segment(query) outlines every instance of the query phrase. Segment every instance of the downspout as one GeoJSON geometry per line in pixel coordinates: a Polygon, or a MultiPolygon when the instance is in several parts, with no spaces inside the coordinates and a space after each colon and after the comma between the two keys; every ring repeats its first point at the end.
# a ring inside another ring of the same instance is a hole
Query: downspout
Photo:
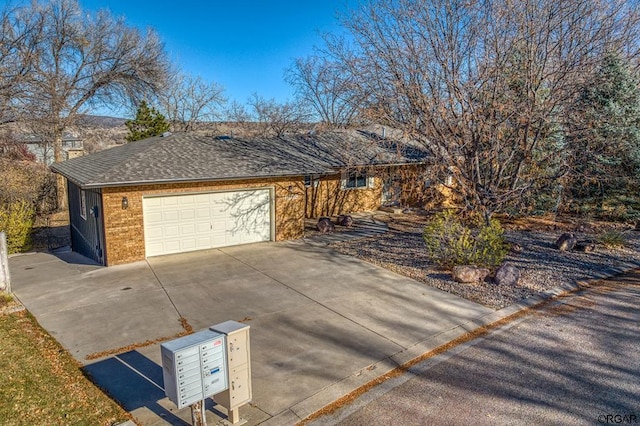
{"type": "Polygon", "coordinates": [[[101,223],[99,219],[99,208],[97,205],[92,207],[92,215],[95,221],[96,235],[97,241],[95,249],[96,256],[98,259],[98,264],[105,265],[103,257],[104,251],[102,247],[100,235],[101,223]]]}

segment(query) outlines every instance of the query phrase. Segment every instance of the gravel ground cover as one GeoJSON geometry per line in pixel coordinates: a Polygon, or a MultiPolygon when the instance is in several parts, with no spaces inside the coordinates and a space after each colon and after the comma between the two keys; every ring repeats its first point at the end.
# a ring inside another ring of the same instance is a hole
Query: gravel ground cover
{"type": "Polygon", "coordinates": [[[608,225],[538,222],[505,224],[507,240],[522,247],[521,253],[510,252],[506,260],[511,262],[521,270],[521,277],[517,285],[512,287],[496,285],[490,277],[482,282],[471,284],[456,283],[452,278],[449,271],[441,270],[427,258],[422,232],[429,218],[421,215],[413,215],[381,216],[376,219],[387,221],[389,228],[389,233],[373,237],[330,244],[339,252],[357,257],[428,285],[457,295],[495,309],[500,309],[520,300],[557,286],[591,278],[600,270],[631,262],[640,265],[640,232],[633,231],[630,227],[624,228],[627,239],[626,247],[611,249],[598,245],[595,251],[590,253],[576,252],[559,252],[554,245],[556,239],[565,231],[574,231],[579,239],[594,239],[599,231],[608,225]]]}

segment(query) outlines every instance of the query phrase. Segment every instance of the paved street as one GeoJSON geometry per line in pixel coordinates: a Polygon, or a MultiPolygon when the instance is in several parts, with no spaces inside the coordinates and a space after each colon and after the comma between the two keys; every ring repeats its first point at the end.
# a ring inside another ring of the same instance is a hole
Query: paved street
{"type": "Polygon", "coordinates": [[[388,381],[363,395],[352,403],[329,416],[318,419],[315,424],[371,425],[408,424],[497,425],[528,424],[553,425],[614,424],[640,424],[640,272],[636,271],[599,287],[595,287],[555,302],[480,339],[475,340],[415,366],[410,373],[388,381]]]}

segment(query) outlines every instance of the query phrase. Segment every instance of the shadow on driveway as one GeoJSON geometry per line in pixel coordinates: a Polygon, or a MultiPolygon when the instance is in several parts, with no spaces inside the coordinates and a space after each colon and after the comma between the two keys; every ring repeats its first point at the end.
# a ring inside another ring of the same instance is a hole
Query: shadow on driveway
{"type": "MultiPolygon", "coordinates": [[[[11,257],[10,264],[14,290],[19,300],[35,315],[39,322],[81,362],[90,376],[143,424],[179,424],[190,419],[189,409],[179,410],[164,397],[159,344],[138,346],[147,341],[174,336],[183,331],[179,319],[184,317],[195,331],[228,320],[242,321],[251,326],[253,403],[241,409],[241,414],[249,423],[291,424],[347,392],[371,374],[385,374],[381,371],[371,371],[383,364],[392,366],[397,355],[429,339],[490,314],[493,310],[430,287],[322,246],[296,241],[284,243],[263,243],[152,258],[147,261],[105,268],[43,253],[11,257]],[[120,354],[93,362],[87,362],[87,355],[125,347],[120,354]]],[[[207,413],[213,423],[222,415],[211,404],[207,413]]]]}

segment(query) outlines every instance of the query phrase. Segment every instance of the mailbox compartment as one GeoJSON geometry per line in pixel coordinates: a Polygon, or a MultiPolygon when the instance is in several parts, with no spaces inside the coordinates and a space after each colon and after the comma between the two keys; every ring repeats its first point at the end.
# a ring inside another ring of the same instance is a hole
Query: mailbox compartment
{"type": "Polygon", "coordinates": [[[226,362],[226,336],[207,329],[194,334],[163,343],[161,347],[165,393],[170,400],[176,404],[179,409],[204,399],[227,389],[228,385],[228,370],[226,362]]]}
{"type": "Polygon", "coordinates": [[[250,353],[250,336],[249,332],[250,328],[248,325],[234,321],[227,321],[210,327],[211,330],[217,333],[223,333],[226,337],[226,353],[229,372],[228,383],[228,388],[214,396],[214,400],[219,404],[231,411],[251,401],[252,395],[250,353]]]}

